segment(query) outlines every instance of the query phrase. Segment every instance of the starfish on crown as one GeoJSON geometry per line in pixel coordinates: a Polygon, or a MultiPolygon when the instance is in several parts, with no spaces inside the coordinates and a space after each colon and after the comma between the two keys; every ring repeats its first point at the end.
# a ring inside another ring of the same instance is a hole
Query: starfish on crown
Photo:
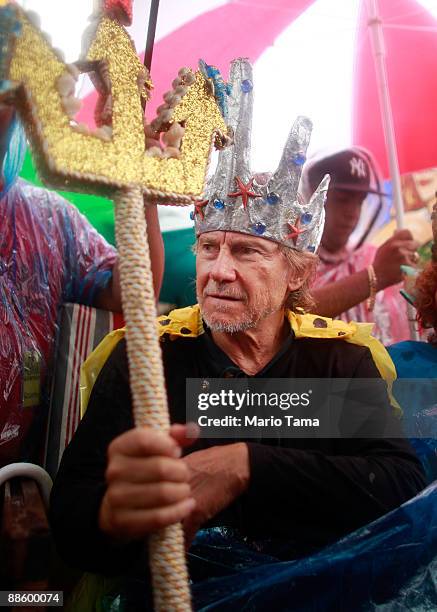
{"type": "MultiPolygon", "coordinates": [[[[264,197],[261,193],[257,193],[252,190],[253,186],[254,178],[252,178],[245,184],[238,175],[235,179],[237,190],[226,195],[231,198],[241,198],[244,210],[247,210],[250,199],[260,198],[264,197]]],[[[201,200],[194,203],[194,209],[192,219],[199,215],[201,220],[204,220],[205,216],[204,207],[209,204],[209,199],[201,200]]],[[[225,203],[219,199],[214,199],[213,202],[214,208],[219,209],[224,209],[225,203]]]]}
{"type": "Polygon", "coordinates": [[[237,190],[228,194],[228,197],[235,198],[241,197],[244,209],[246,210],[250,199],[262,197],[262,194],[256,193],[252,190],[254,179],[250,179],[246,185],[239,176],[235,176],[235,181],[237,185],[237,190]]]}

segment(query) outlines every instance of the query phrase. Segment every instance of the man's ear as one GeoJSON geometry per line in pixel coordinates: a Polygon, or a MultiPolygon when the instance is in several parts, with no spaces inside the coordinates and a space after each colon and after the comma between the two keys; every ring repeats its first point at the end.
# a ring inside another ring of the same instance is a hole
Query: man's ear
{"type": "Polygon", "coordinates": [[[295,272],[290,272],[290,276],[288,282],[288,291],[291,292],[298,290],[307,280],[314,272],[314,266],[308,265],[302,273],[298,277],[295,272]]]}
{"type": "Polygon", "coordinates": [[[304,282],[305,278],[299,277],[294,276],[293,278],[289,280],[288,285],[288,291],[289,293],[293,292],[297,290],[301,287],[304,282]]]}

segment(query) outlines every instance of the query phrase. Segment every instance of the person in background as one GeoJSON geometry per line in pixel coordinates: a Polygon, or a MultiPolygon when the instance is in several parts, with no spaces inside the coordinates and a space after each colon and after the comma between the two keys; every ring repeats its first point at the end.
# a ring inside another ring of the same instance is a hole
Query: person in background
{"type": "Polygon", "coordinates": [[[417,313],[417,318],[423,329],[431,329],[427,342],[406,341],[392,345],[388,349],[396,366],[398,377],[405,378],[437,378],[437,203],[435,203],[431,217],[434,240],[431,250],[431,259],[416,278],[412,291],[413,295],[413,303],[417,313]]]}
{"type": "MultiPolygon", "coordinates": [[[[410,338],[410,333],[405,304],[399,294],[399,284],[402,279],[400,266],[404,264],[413,265],[418,262],[417,243],[408,229],[396,231],[393,236],[378,248],[361,240],[355,248],[351,246],[350,239],[359,222],[363,205],[368,207],[368,196],[374,194],[380,198],[384,195],[378,171],[371,154],[361,147],[352,147],[327,156],[314,158],[305,164],[302,177],[302,194],[305,200],[312,193],[324,175],[329,174],[331,178],[325,207],[326,221],[318,254],[320,261],[313,290],[317,313],[328,317],[338,317],[346,321],[351,320],[374,323],[373,334],[386,345],[410,338]]],[[[377,218],[375,214],[370,224],[377,218]]]]}
{"type": "Polygon", "coordinates": [[[404,408],[404,413],[407,430],[414,437],[411,441],[424,466],[428,482],[431,482],[437,478],[437,426],[436,422],[437,374],[437,203],[435,203],[432,215],[432,226],[434,239],[431,259],[415,280],[415,285],[411,290],[414,306],[417,312],[417,318],[423,329],[431,329],[427,342],[410,340],[397,343],[388,347],[388,351],[394,363],[398,379],[394,382],[394,390],[400,403],[404,408]]]}
{"type": "MultiPolygon", "coordinates": [[[[116,250],[104,240],[75,207],[54,192],[33,186],[18,177],[23,161],[26,145],[23,129],[11,106],[2,103],[0,110],[0,165],[2,169],[0,191],[0,215],[2,226],[0,237],[0,465],[18,461],[40,462],[44,437],[48,400],[47,379],[53,355],[59,307],[65,302],[73,302],[121,312],[116,250]]],[[[151,253],[156,293],[158,293],[162,277],[163,247],[158,225],[156,205],[146,210],[151,240],[151,253]]]]}

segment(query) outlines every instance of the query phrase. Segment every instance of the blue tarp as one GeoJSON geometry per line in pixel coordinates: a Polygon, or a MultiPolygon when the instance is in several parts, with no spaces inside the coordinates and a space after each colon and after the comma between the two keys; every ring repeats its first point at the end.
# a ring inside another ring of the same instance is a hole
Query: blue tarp
{"type": "MultiPolygon", "coordinates": [[[[301,559],[280,562],[271,551],[271,542],[264,543],[270,554],[263,552],[263,543],[257,542],[257,549],[228,530],[220,528],[204,529],[199,532],[188,556],[189,560],[194,609],[199,612],[262,612],[266,611],[301,612],[424,612],[437,610],[437,480],[416,497],[395,510],[317,553],[301,559]]],[[[142,593],[141,600],[134,598],[131,583],[125,587],[129,590],[130,605],[126,603],[125,595],[118,593],[105,597],[103,609],[109,612],[146,609],[150,596],[136,585],[135,592],[142,593]]]]}
{"type": "Polygon", "coordinates": [[[201,573],[212,575],[216,572],[224,572],[226,567],[232,574],[193,583],[195,609],[201,611],[252,611],[277,610],[298,612],[357,611],[399,612],[437,610],[437,481],[414,499],[374,522],[313,555],[299,560],[283,562],[254,551],[221,530],[204,530],[200,532],[190,552],[190,566],[193,575],[197,567],[201,573]]]}

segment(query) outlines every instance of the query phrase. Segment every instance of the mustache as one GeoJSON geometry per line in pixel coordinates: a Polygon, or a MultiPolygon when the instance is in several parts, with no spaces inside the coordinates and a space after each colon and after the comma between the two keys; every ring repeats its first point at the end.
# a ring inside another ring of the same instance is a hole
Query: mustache
{"type": "Polygon", "coordinates": [[[215,297],[230,298],[246,301],[247,299],[247,294],[243,291],[237,287],[230,286],[226,283],[218,283],[214,281],[210,280],[207,284],[202,293],[203,299],[209,295],[214,295],[215,297]]]}

